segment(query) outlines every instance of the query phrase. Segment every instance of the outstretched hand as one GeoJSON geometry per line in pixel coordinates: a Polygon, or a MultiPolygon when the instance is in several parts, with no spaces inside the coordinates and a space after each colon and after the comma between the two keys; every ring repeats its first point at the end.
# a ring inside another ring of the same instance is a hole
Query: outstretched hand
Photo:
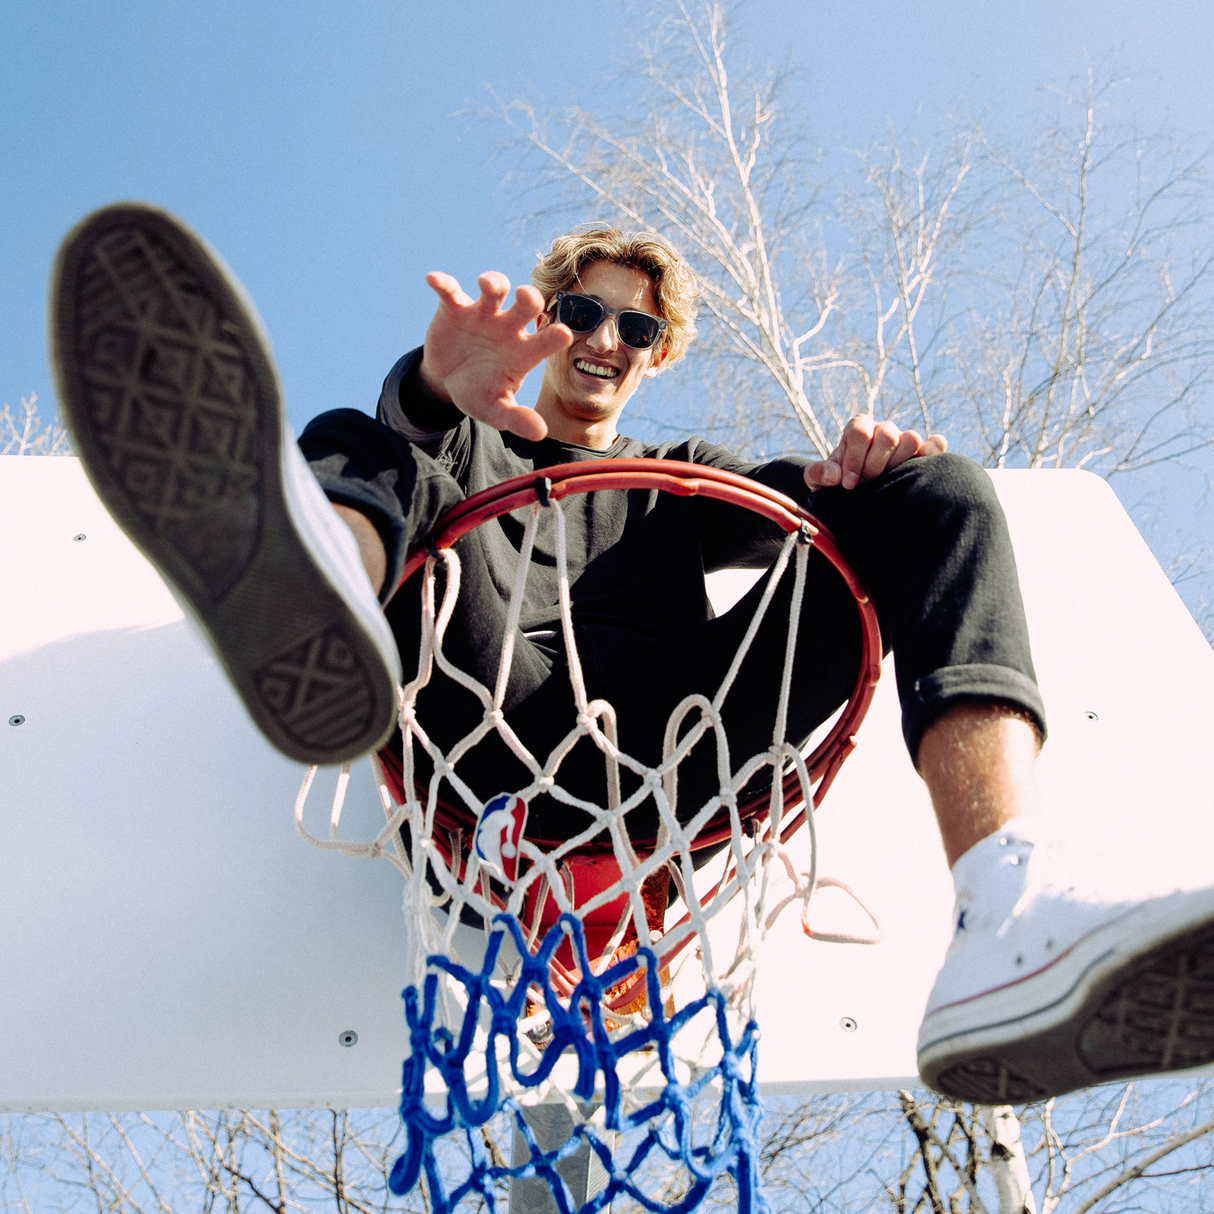
{"type": "Polygon", "coordinates": [[[876,422],[870,415],[857,415],[848,421],[838,444],[826,460],[811,462],[805,469],[805,480],[811,489],[839,486],[850,489],[914,458],[941,453],[947,450],[947,441],[943,435],[935,434],[925,438],[914,430],[903,431],[889,421],[876,422]]]}
{"type": "Polygon", "coordinates": [[[564,325],[548,324],[531,334],[526,329],[542,313],[543,296],[528,284],[517,288],[513,305],[503,311],[501,307],[511,289],[507,277],[494,271],[479,276],[480,297],[474,300],[465,293],[453,276],[433,271],[425,280],[439,296],[439,306],[427,331],[420,371],[426,386],[439,397],[455,404],[461,411],[500,430],[507,430],[535,442],[547,435],[547,424],[535,411],[518,404],[514,395],[531,369],[572,342],[572,333],[564,325]]]}

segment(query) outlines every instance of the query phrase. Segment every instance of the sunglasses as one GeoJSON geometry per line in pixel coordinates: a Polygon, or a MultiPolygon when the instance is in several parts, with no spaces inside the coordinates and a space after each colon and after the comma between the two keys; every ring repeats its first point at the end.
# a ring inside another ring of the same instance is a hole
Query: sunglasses
{"type": "Polygon", "coordinates": [[[634,349],[643,350],[651,348],[667,327],[667,321],[643,312],[631,309],[613,309],[588,296],[558,291],[550,308],[555,309],[556,320],[578,334],[587,334],[596,330],[608,316],[614,318],[619,341],[634,349]]]}

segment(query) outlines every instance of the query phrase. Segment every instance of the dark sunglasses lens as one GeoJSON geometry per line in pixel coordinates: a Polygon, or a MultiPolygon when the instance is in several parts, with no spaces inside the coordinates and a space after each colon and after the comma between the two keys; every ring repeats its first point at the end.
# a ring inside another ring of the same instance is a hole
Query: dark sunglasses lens
{"type": "Polygon", "coordinates": [[[567,326],[575,332],[583,333],[592,331],[600,324],[605,314],[603,306],[596,301],[585,297],[573,296],[566,296],[561,299],[558,312],[559,322],[567,326]]]}
{"type": "Polygon", "coordinates": [[[623,311],[617,317],[619,338],[625,344],[636,349],[649,349],[660,334],[660,326],[656,319],[644,313],[633,311],[623,311]]]}

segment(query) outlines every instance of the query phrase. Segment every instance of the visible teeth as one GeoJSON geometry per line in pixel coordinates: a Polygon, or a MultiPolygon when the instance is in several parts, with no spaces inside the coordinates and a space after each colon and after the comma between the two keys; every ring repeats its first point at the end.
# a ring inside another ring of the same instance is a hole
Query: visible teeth
{"type": "Polygon", "coordinates": [[[575,367],[581,371],[602,378],[614,378],[618,373],[617,369],[590,363],[583,360],[576,360],[575,367]]]}

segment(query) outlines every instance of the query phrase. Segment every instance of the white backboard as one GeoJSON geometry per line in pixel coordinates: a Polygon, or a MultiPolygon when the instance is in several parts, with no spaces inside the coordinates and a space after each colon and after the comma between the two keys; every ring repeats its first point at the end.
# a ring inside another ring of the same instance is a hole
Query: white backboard
{"type": "MultiPolygon", "coordinates": [[[[390,865],[313,851],[295,834],[290,813],[303,770],[264,744],[161,580],[106,516],[74,458],[0,457],[0,469],[0,859],[0,1111],[395,1105],[406,1040],[398,970],[403,931],[398,877],[390,865]]],[[[1087,473],[1002,472],[994,480],[1011,525],[1051,736],[1039,766],[1047,812],[1081,847],[1098,879],[1150,888],[1209,882],[1214,851],[1214,655],[1107,485],[1087,473]]],[[[777,925],[760,981],[761,1073],[767,1092],[880,1088],[914,1083],[914,1042],[919,1016],[950,931],[951,886],[925,793],[904,752],[890,670],[850,759],[818,816],[821,872],[847,881],[879,917],[886,935],[875,947],[808,942],[792,910],[777,925]]],[[[383,820],[367,771],[356,774],[345,828],[370,838],[383,820]]],[[[864,927],[863,917],[836,891],[824,892],[813,917],[820,928],[864,927]]]]}

